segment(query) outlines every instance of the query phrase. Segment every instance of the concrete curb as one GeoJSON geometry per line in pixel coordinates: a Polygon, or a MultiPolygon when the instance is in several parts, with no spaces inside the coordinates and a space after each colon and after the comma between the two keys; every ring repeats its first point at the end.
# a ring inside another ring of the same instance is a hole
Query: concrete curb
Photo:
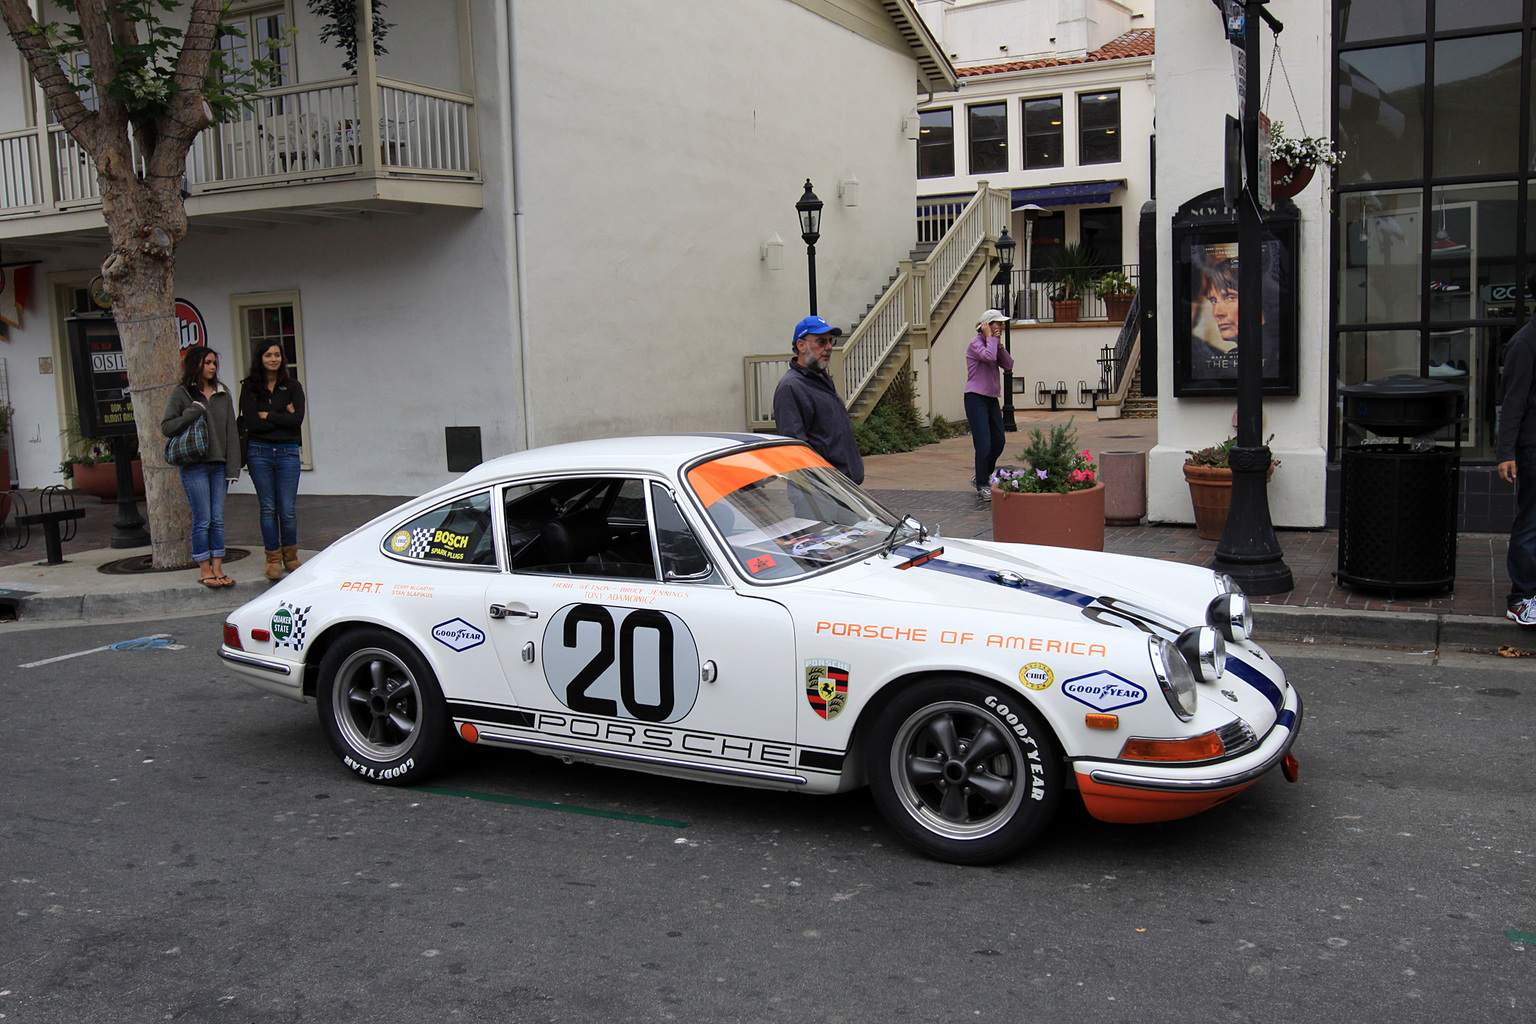
{"type": "Polygon", "coordinates": [[[169,588],[152,591],[59,595],[40,594],[20,598],[17,608],[17,621],[25,623],[70,621],[100,618],[151,618],[155,616],[197,612],[231,611],[260,591],[252,588],[238,586],[217,591],[200,588],[196,591],[185,588],[169,588]]]}
{"type": "Polygon", "coordinates": [[[1498,647],[1504,645],[1536,647],[1536,631],[1528,631],[1504,618],[1442,614],[1306,608],[1281,605],[1254,604],[1256,638],[1261,644],[1267,639],[1290,641],[1321,640],[1429,650],[1444,647],[1498,647]]]}

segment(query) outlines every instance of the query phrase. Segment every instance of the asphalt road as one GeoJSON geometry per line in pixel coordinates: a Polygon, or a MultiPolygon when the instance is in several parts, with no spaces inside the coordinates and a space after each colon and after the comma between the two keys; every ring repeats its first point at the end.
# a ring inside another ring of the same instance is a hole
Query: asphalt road
{"type": "Polygon", "coordinates": [[[1307,701],[1298,785],[1272,775],[1234,802],[1185,822],[1139,827],[1097,824],[1071,799],[1047,836],[1014,863],[982,869],[947,866],[916,856],[892,837],[864,792],[824,799],[691,784],[505,752],[473,750],[429,791],[372,786],[344,771],[323,740],[313,708],[262,694],[230,676],[217,660],[219,617],[0,631],[0,691],[7,784],[1,797],[0,1015],[10,1021],[600,1021],[1317,1021],[1529,1021],[1536,1017],[1536,792],[1531,772],[1536,716],[1536,665],[1482,655],[1443,658],[1332,648],[1276,649],[1307,701]],[[92,650],[160,632],[171,647],[92,650]]]}

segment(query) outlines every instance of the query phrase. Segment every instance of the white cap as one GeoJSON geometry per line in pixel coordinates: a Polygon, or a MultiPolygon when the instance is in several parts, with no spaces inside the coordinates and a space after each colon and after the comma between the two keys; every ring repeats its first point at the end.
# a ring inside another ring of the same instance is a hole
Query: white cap
{"type": "Polygon", "coordinates": [[[985,324],[997,322],[1007,322],[1010,318],[999,310],[994,308],[986,310],[979,318],[976,326],[979,327],[985,324]]]}

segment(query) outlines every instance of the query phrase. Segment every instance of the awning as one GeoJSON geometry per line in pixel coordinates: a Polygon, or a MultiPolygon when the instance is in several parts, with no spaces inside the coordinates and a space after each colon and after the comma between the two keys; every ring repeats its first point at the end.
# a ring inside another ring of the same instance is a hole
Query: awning
{"type": "Polygon", "coordinates": [[[1127,185],[1125,179],[1066,183],[1040,187],[1012,189],[1012,208],[1016,210],[1022,206],[1031,203],[1044,207],[1055,206],[1090,205],[1107,203],[1114,191],[1127,185]]]}

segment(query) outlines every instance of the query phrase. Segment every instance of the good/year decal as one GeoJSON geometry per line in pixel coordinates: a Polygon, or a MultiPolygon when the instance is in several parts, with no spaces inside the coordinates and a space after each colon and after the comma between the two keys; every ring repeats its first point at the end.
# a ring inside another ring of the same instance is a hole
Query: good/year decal
{"type": "Polygon", "coordinates": [[[554,613],[544,633],[543,665],[546,679],[556,699],[575,712],[661,723],[678,721],[688,714],[697,699],[700,677],[699,654],[689,629],[677,615],[656,609],[617,607],[589,604],[570,604],[554,613]]]}

